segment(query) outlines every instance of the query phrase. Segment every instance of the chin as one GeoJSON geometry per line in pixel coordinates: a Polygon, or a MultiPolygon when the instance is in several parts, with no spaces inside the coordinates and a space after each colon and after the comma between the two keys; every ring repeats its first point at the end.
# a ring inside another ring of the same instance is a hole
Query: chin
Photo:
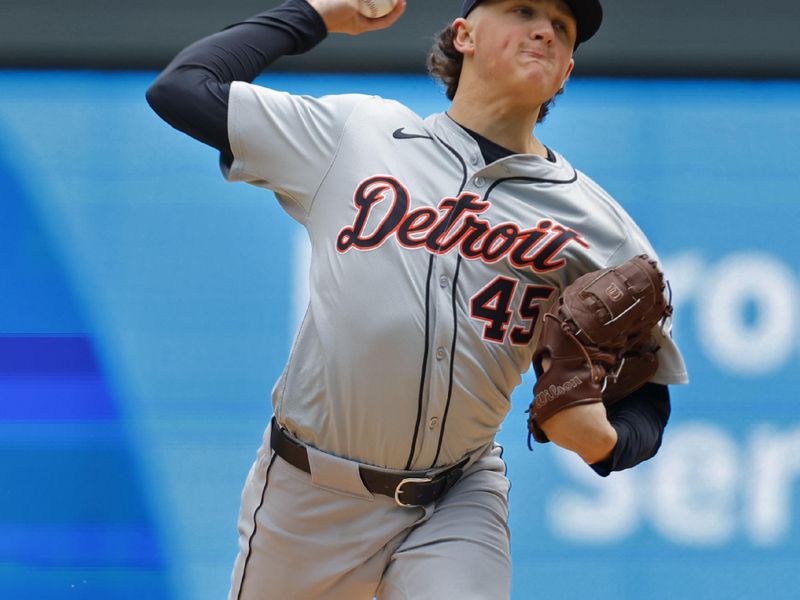
{"type": "Polygon", "coordinates": [[[529,78],[519,84],[514,91],[510,92],[518,99],[526,104],[534,107],[538,107],[553,97],[559,91],[560,87],[554,87],[551,81],[544,82],[537,78],[529,78]]]}
{"type": "Polygon", "coordinates": [[[530,94],[532,90],[542,90],[535,95],[541,95],[546,100],[552,97],[560,88],[560,80],[555,82],[551,73],[544,73],[538,70],[528,70],[520,79],[519,86],[522,87],[530,94]]]}

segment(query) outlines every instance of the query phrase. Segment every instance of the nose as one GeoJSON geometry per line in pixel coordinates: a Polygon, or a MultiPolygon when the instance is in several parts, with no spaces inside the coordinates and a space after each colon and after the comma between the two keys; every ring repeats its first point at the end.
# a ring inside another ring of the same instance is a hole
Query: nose
{"type": "Polygon", "coordinates": [[[555,38],[555,32],[552,23],[549,18],[540,18],[535,20],[532,24],[530,32],[530,37],[535,40],[540,40],[548,44],[552,43],[555,38]]]}

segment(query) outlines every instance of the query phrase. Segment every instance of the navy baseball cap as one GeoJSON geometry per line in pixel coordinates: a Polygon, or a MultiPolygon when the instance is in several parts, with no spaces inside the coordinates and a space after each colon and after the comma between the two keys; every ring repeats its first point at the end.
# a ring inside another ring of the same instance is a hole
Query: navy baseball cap
{"type": "MultiPolygon", "coordinates": [[[[586,41],[592,37],[599,29],[601,25],[603,16],[602,6],[598,0],[564,0],[571,10],[576,19],[577,29],[576,46],[581,43],[586,41]]],[[[484,0],[465,0],[462,9],[462,17],[466,18],[473,9],[484,0]]]]}

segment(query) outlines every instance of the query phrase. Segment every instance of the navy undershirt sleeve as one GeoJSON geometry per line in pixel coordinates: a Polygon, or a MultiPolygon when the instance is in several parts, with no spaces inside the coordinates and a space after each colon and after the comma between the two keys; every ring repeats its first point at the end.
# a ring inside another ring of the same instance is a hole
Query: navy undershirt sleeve
{"type": "Polygon", "coordinates": [[[608,408],[608,418],[618,435],[617,444],[611,457],[605,461],[590,465],[597,474],[604,477],[615,471],[619,471],[633,467],[655,455],[660,447],[665,429],[669,419],[671,410],[668,386],[648,383],[637,391],[608,408]]]}
{"type": "Polygon", "coordinates": [[[228,137],[227,120],[230,83],[234,81],[251,82],[280,56],[305,53],[326,37],[327,30],[321,16],[304,0],[288,0],[281,5],[193,43],[178,54],[165,69],[147,91],[146,98],[153,110],[170,125],[194,138],[219,150],[223,161],[230,164],[232,154],[228,137]]]}

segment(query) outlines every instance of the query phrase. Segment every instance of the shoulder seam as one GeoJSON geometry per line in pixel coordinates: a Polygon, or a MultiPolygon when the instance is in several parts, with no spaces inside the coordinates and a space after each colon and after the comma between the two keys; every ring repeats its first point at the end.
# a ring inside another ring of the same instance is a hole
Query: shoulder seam
{"type": "Polygon", "coordinates": [[[326,180],[332,168],[338,157],[342,142],[350,121],[357,110],[368,100],[375,96],[364,96],[361,100],[354,105],[350,113],[345,121],[339,134],[336,149],[332,156],[329,164],[310,200],[307,211],[307,216],[310,218],[311,213],[315,204],[319,191],[326,180]]]}

